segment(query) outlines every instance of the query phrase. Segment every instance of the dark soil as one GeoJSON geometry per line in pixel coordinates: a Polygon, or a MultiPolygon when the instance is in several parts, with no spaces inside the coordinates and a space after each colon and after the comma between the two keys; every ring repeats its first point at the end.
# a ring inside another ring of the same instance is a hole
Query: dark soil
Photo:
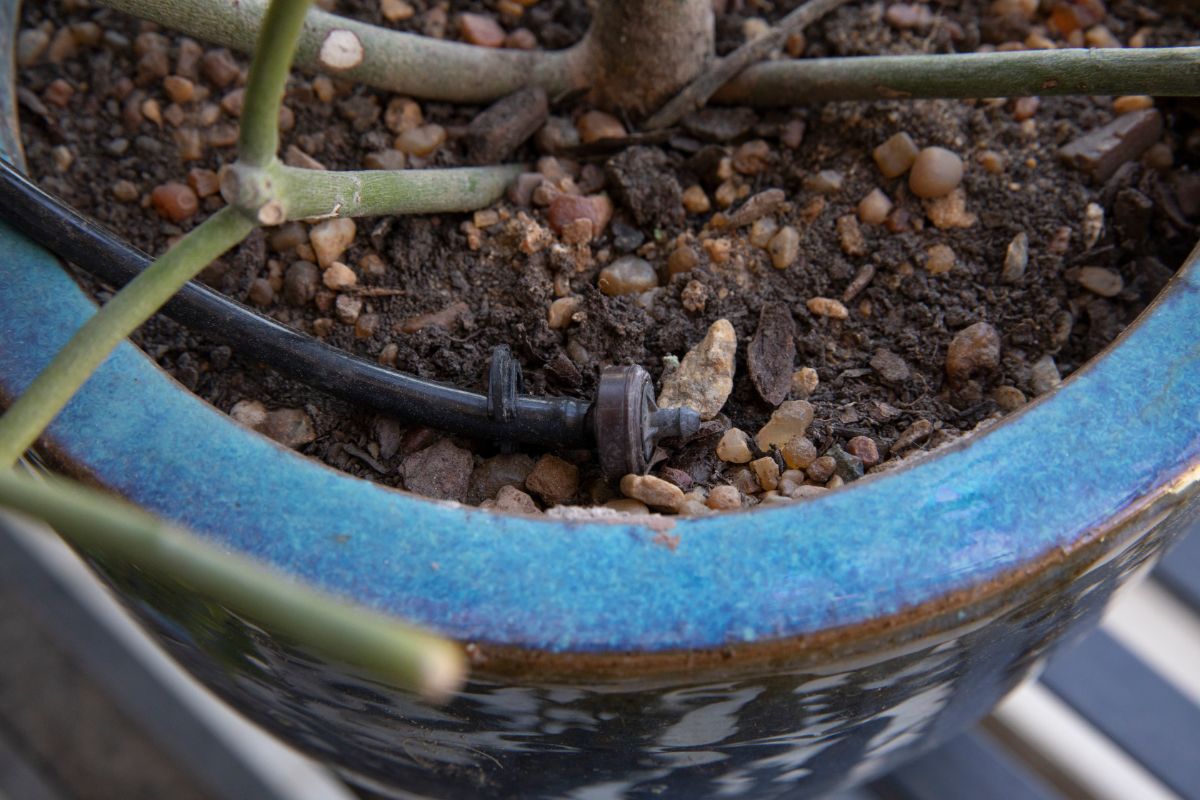
{"type": "MultiPolygon", "coordinates": [[[[500,223],[476,232],[469,214],[358,220],[358,238],[344,257],[367,286],[401,288],[404,294],[367,298],[363,312],[379,315],[377,328],[365,338],[334,318],[331,291],[300,307],[286,303],[278,279],[298,254],[269,247],[270,231],[257,234],[203,275],[207,282],[241,302],[260,277],[276,285],[262,311],[368,359],[394,352],[394,368],[480,391],[492,348],[507,343],[523,364],[527,392],[590,396],[601,365],[638,363],[660,381],[665,359],[683,356],[718,318],[730,320],[740,337],[734,390],[711,434],[732,424],[754,434],[771,414],[746,369],[746,353],[767,302],[792,310],[795,362],[759,343],[756,357],[776,372],[812,366],[820,376],[810,437],[821,453],[858,435],[872,438],[886,461],[892,444],[916,421],[929,421],[933,433],[916,444],[930,449],[1002,414],[995,389],[1010,386],[1034,397],[1031,365],[1050,354],[1065,377],[1107,345],[1153,298],[1196,240],[1196,106],[1161,100],[1171,163],[1132,162],[1104,184],[1096,184],[1057,158],[1059,146],[1114,118],[1110,98],[1046,98],[1027,121],[1015,120],[1013,101],[843,103],[786,112],[743,112],[736,141],[701,142],[695,125],[643,151],[560,158],[560,164],[589,192],[603,188],[617,201],[614,222],[591,246],[549,246],[530,256],[519,251],[510,229],[520,210],[545,224],[544,210],[499,202],[500,223]],[[717,162],[745,142],[760,139],[768,144],[761,171],[734,177],[744,194],[783,188],[787,203],[775,218],[801,231],[800,259],[782,271],[746,239],[750,228],[716,233],[704,227],[713,212],[685,215],[668,183],[703,185],[713,198],[717,162]],[[979,219],[970,228],[938,230],[902,178],[884,181],[870,156],[873,148],[903,130],[921,146],[941,145],[964,157],[967,209],[979,219]],[[947,349],[956,332],[982,320],[996,327],[1003,343],[1000,365],[952,388],[946,380],[947,349]],[[835,223],[878,187],[909,217],[900,231],[863,223],[866,255],[846,255],[835,223]],[[608,297],[595,288],[598,269],[631,250],[661,269],[661,288],[650,295],[608,297]],[[849,284],[874,270],[873,279],[850,300],[844,322],[816,316],[805,307],[810,297],[842,298],[849,284]],[[1119,271],[1125,286],[1114,298],[1094,295],[1076,282],[1083,265],[1119,271]],[[1007,245],[1024,231],[1031,255],[1025,277],[1014,285],[999,281],[1007,245]],[[547,307],[567,290],[582,297],[583,319],[563,331],[547,326],[547,307]],[[700,263],[691,271],[666,278],[666,259],[680,234],[694,236],[700,263]],[[403,321],[462,302],[466,309],[452,323],[400,334],[403,321]],[[958,263],[944,275],[925,271],[926,251],[939,243],[952,247],[958,263]],[[1106,224],[1095,244],[1086,243],[1085,210],[1090,202],[1104,207],[1106,224]],[[823,169],[842,173],[841,189],[821,195],[808,180],[823,169]],[[717,264],[701,240],[727,237],[729,257],[717,264]],[[995,175],[978,163],[983,151],[998,153],[1004,167],[995,175]],[[787,146],[796,119],[807,124],[800,147],[787,146]],[[374,253],[386,266],[377,276],[360,267],[374,253]],[[657,174],[652,186],[635,186],[638,174],[657,174]]],[[[133,40],[150,26],[102,9],[25,5],[23,28],[95,21],[105,39],[58,64],[42,62],[23,71],[23,129],[30,168],[45,188],[154,254],[221,204],[218,195],[201,201],[201,213],[178,225],[164,222],[148,204],[153,187],[234,160],[233,146],[208,146],[199,160],[182,162],[170,122],[129,121],[130,96],[170,103],[157,76],[140,71],[133,40]],[[140,200],[116,202],[111,188],[122,179],[135,185],[140,200]],[[57,78],[75,90],[63,107],[46,99],[57,78]],[[66,145],[74,158],[66,171],[56,169],[53,148],[66,145]]],[[[236,351],[159,318],[144,327],[137,340],[171,375],[224,411],[245,398],[307,411],[317,435],[302,451],[362,477],[402,487],[403,459],[438,438],[433,432],[402,429],[239,359],[236,351]]],[[[808,30],[805,56],[967,51],[1025,36],[986,16],[987,2],[965,0],[954,8],[932,5],[933,25],[904,31],[883,22],[883,4],[854,4],[808,30]]],[[[296,120],[284,139],[330,168],[361,168],[366,154],[391,146],[381,115],[387,94],[340,83],[333,103],[318,102],[308,76],[296,76],[286,101],[296,120]]],[[[1195,44],[1200,13],[1164,3],[1162,17],[1133,2],[1111,2],[1105,26],[1123,42],[1142,29],[1148,45],[1195,44]]],[[[500,16],[505,28],[527,27],[544,47],[564,47],[587,27],[584,2],[541,0],[518,21],[500,16]]],[[[715,435],[664,455],[656,470],[677,482],[711,486],[730,481],[735,468],[714,459],[715,435]]],[[[422,102],[425,119],[446,126],[449,137],[429,165],[465,164],[462,134],[480,109],[422,102]]],[[[721,51],[737,46],[750,3],[731,2],[718,27],[721,51]]],[[[567,453],[584,476],[575,503],[607,500],[588,454],[567,453]]],[[[415,0],[417,14],[397,27],[429,33],[441,12],[415,0]]],[[[184,104],[185,127],[229,90],[209,85],[210,98],[184,104]]],[[[337,11],[381,23],[376,6],[341,3],[337,11]]],[[[570,98],[550,110],[569,119],[585,107],[570,98]]],[[[541,155],[530,141],[516,155],[533,162],[541,155]]],[[[772,331],[787,330],[776,309],[767,314],[772,331]]],[[[454,36],[454,12],[477,3],[454,3],[446,30],[454,36]]],[[[796,4],[782,1],[766,17],[773,20],[796,4]]],[[[480,461],[494,452],[466,442],[480,461]]],[[[778,374],[765,394],[781,397],[778,374]]],[[[170,64],[175,64],[179,40],[170,38],[170,64]]],[[[217,125],[236,123],[222,112],[217,125]]]]}

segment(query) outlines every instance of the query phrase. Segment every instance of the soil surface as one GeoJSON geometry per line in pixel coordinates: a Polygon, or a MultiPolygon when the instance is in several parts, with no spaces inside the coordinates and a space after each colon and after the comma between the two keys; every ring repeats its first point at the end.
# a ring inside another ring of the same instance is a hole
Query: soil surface
{"type": "MultiPolygon", "coordinates": [[[[703,514],[708,490],[731,483],[716,508],[803,497],[948,442],[1046,391],[1106,346],[1153,298],[1196,241],[1200,153],[1195,104],[1159,100],[1166,128],[1158,143],[1101,181],[1062,161],[1059,148],[1129,109],[1110,98],[842,103],[778,113],[727,108],[689,121],[651,143],[569,149],[584,100],[551,98],[551,124],[512,156],[535,163],[551,184],[520,205],[512,196],[482,213],[358,220],[354,239],[340,259],[357,273],[357,289],[338,293],[293,264],[314,259],[306,224],[259,232],[204,273],[203,281],[287,324],[396,369],[482,392],[491,349],[507,343],[523,365],[527,392],[589,397],[605,364],[641,364],[660,382],[718,319],[730,322],[738,341],[733,391],[699,438],[660,451],[651,473],[694,493],[674,509],[703,514]],[[769,448],[750,455],[770,458],[792,481],[772,488],[773,475],[717,458],[716,446],[731,425],[754,435],[784,400],[811,402],[813,453],[836,456],[834,474],[786,472],[796,459],[769,448]],[[900,131],[921,147],[940,146],[962,157],[962,208],[914,197],[905,176],[885,179],[872,151],[900,131]],[[615,214],[599,235],[552,226],[543,202],[560,192],[610,196],[615,214]],[[729,229],[714,214],[736,215],[744,200],[772,188],[784,192],[766,218],[797,231],[796,241],[768,244],[769,222],[729,229]],[[656,288],[613,297],[600,291],[600,270],[628,254],[650,263],[656,288]],[[877,188],[894,204],[883,225],[861,221],[860,201],[877,188]],[[579,299],[564,327],[550,328],[549,305],[567,295],[579,299]],[[1024,272],[1005,253],[1023,235],[1029,250],[1024,272]]],[[[158,28],[76,0],[50,6],[26,3],[22,25],[30,37],[21,90],[24,141],[31,170],[45,188],[153,254],[222,205],[219,193],[200,198],[196,214],[184,214],[153,190],[173,180],[207,192],[212,172],[235,158],[236,90],[245,79],[246,58],[197,48],[158,28]]],[[[495,458],[494,450],[347,406],[238,357],[237,348],[202,338],[158,317],[139,331],[137,342],[183,384],[219,408],[338,468],[386,484],[477,503],[511,483],[498,504],[508,510],[606,502],[615,496],[587,452],[558,453],[527,476],[541,452],[495,458]]],[[[1058,43],[1197,44],[1200,13],[1184,5],[1110,2],[1102,20],[1071,34],[1054,29],[1054,2],[1029,18],[989,12],[989,1],[942,5],[854,3],[813,26],[788,48],[805,56],[960,52],[1051,40],[1058,43]]],[[[389,152],[405,124],[395,97],[362,87],[297,73],[288,90],[283,149],[330,169],[362,168],[389,152]]],[[[464,9],[499,21],[510,41],[554,49],[570,44],[587,28],[584,2],[541,0],[514,17],[515,4],[411,2],[412,17],[388,23],[374,3],[338,3],[336,12],[424,34],[458,38],[464,9]]],[[[447,140],[427,157],[407,156],[408,167],[467,164],[467,127],[482,108],[421,102],[423,123],[440,126],[447,140]]],[[[732,50],[759,21],[776,19],[796,4],[729,1],[718,25],[719,51],[732,50]]],[[[109,291],[81,278],[102,299],[109,291]]]]}

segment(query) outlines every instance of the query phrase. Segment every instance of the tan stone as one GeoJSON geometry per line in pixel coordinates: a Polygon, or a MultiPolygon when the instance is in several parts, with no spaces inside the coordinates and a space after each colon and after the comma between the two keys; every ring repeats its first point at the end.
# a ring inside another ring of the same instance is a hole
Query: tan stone
{"type": "Polygon", "coordinates": [[[704,339],[686,354],[677,370],[665,379],[657,403],[662,408],[687,406],[696,410],[704,420],[712,419],[720,412],[733,388],[737,339],[733,326],[728,320],[718,319],[709,329],[704,339]]]}

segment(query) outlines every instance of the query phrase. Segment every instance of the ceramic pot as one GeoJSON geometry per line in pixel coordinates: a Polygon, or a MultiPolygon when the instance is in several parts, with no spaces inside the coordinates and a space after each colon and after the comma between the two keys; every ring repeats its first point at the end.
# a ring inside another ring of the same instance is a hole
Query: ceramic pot
{"type": "MultiPolygon", "coordinates": [[[[130,564],[97,565],[170,652],[210,688],[253,720],[362,783],[387,794],[444,797],[797,797],[864,781],[969,726],[1037,665],[1053,647],[1092,628],[1111,595],[1195,519],[1200,425],[1200,263],[1194,254],[1151,309],[1098,359],[1023,410],[915,465],[867,478],[816,501],[698,519],[667,519],[659,528],[502,515],[416,497],[340,474],[246,430],[181,387],[129,344],[118,349],[52,426],[40,449],[63,470],[105,487],[219,545],[372,607],[428,626],[467,645],[475,663],[470,685],[447,706],[435,707],[309,653],[177,585],[152,580],[130,564]]],[[[10,228],[0,226],[0,397],[12,400],[94,309],[56,260],[10,228]]],[[[0,86],[2,157],[19,164],[11,74],[0,86]]],[[[17,0],[0,0],[0,37],[12,41],[17,0]]]]}

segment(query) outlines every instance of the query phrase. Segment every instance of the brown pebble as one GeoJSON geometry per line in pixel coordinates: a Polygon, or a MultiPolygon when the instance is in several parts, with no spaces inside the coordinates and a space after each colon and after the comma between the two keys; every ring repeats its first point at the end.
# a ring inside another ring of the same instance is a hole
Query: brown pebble
{"type": "Polygon", "coordinates": [[[1008,412],[1014,411],[1026,404],[1027,400],[1023,392],[1013,386],[1001,386],[992,391],[992,398],[1003,411],[1008,412]]]}
{"type": "Polygon", "coordinates": [[[193,99],[195,92],[195,87],[192,81],[184,77],[176,75],[168,75],[163,81],[163,88],[172,101],[178,103],[183,104],[189,102],[193,99]]]}
{"type": "Polygon", "coordinates": [[[394,148],[409,156],[426,157],[436,150],[445,142],[447,135],[445,130],[442,126],[434,124],[425,124],[404,131],[395,139],[394,148]]]}
{"type": "Polygon", "coordinates": [[[943,274],[952,270],[956,263],[957,256],[952,248],[944,244],[936,244],[927,249],[926,254],[925,269],[932,275],[943,274]]]}
{"type": "Polygon", "coordinates": [[[737,428],[729,428],[722,436],[716,448],[716,454],[719,459],[729,463],[744,464],[752,460],[753,455],[748,434],[737,428]]]}
{"type": "Polygon", "coordinates": [[[961,330],[953,337],[948,348],[946,359],[946,372],[953,384],[960,385],[977,372],[994,370],[999,364],[1001,344],[1000,335],[994,326],[986,322],[979,322],[961,330]]]}
{"type": "Polygon", "coordinates": [[[342,323],[348,325],[354,325],[358,320],[361,314],[364,303],[362,298],[346,294],[339,294],[336,299],[334,308],[336,318],[342,323]]]}
{"type": "Polygon", "coordinates": [[[582,143],[588,144],[607,139],[620,139],[626,136],[626,129],[619,119],[608,113],[596,110],[583,113],[576,121],[576,128],[582,143]]]}
{"type": "Polygon", "coordinates": [[[779,466],[775,460],[771,456],[766,456],[750,462],[750,467],[754,472],[760,486],[765,490],[770,490],[775,489],[778,485],[780,474],[779,466]]]}
{"type": "Polygon", "coordinates": [[[973,227],[977,221],[977,216],[966,209],[966,195],[963,189],[959,188],[951,191],[948,195],[925,201],[924,205],[926,213],[933,224],[940,230],[963,229],[973,227]]]}
{"type": "Polygon", "coordinates": [[[1018,122],[1027,120],[1035,116],[1040,106],[1040,98],[1033,96],[1017,98],[1014,102],[1013,117],[1018,122]]]}
{"type": "Polygon", "coordinates": [[[151,194],[151,202],[157,213],[163,218],[175,223],[179,223],[189,219],[199,210],[199,202],[196,194],[191,188],[184,184],[172,181],[156,187],[151,194]]]}
{"type": "Polygon", "coordinates": [[[685,499],[683,491],[676,485],[655,476],[630,474],[623,477],[620,482],[620,489],[625,496],[641,501],[652,507],[676,510],[682,506],[685,499]]]}
{"type": "Polygon", "coordinates": [[[831,298],[821,297],[814,297],[809,299],[806,303],[808,310],[815,315],[837,320],[843,320],[849,317],[848,309],[839,301],[831,298]]]}
{"type": "Polygon", "coordinates": [[[553,300],[548,310],[548,324],[551,329],[563,329],[570,325],[573,315],[577,313],[582,305],[582,298],[575,296],[569,296],[553,300]]]}
{"type": "Polygon", "coordinates": [[[804,178],[804,189],[822,194],[832,194],[841,190],[844,179],[840,172],[829,170],[824,170],[804,178]]]}
{"type": "Polygon", "coordinates": [[[1120,274],[1110,269],[1099,267],[1090,266],[1080,269],[1077,280],[1082,287],[1096,295],[1107,298],[1115,297],[1124,289],[1124,283],[1120,274]]]}
{"type": "Polygon", "coordinates": [[[708,507],[715,510],[733,510],[742,508],[742,496],[736,487],[729,485],[720,485],[713,488],[709,493],[705,502],[708,507]]]}
{"type": "Polygon", "coordinates": [[[847,441],[846,451],[860,460],[864,467],[868,468],[880,462],[880,457],[877,444],[873,439],[865,436],[856,436],[847,441]]]}
{"type": "Polygon", "coordinates": [[[766,451],[773,447],[783,448],[794,436],[804,436],[814,417],[814,408],[807,400],[793,400],[782,403],[772,414],[766,425],[761,428],[754,438],[759,450],[766,451]]]}
{"type": "Polygon", "coordinates": [[[857,217],[851,214],[846,214],[836,220],[836,228],[841,248],[845,254],[854,257],[866,255],[868,249],[866,240],[859,225],[857,217]]]}
{"type": "Polygon", "coordinates": [[[1149,109],[1154,106],[1154,99],[1146,95],[1134,95],[1132,96],[1123,96],[1115,98],[1112,105],[1114,113],[1121,115],[1137,111],[1149,109]]]}
{"type": "Polygon", "coordinates": [[[817,451],[813,442],[804,436],[793,436],[781,447],[781,454],[788,469],[804,469],[811,465],[817,457],[817,451]]]}
{"type": "Polygon", "coordinates": [[[477,46],[493,48],[500,48],[504,43],[506,32],[492,17],[481,14],[465,12],[459,15],[458,20],[460,33],[463,40],[477,46]]]}
{"type": "Polygon", "coordinates": [[[894,135],[873,150],[873,157],[878,168],[885,178],[891,179],[902,175],[911,168],[920,150],[907,132],[901,132],[894,135]]]}
{"type": "Polygon", "coordinates": [[[490,506],[484,506],[500,512],[524,514],[537,514],[540,510],[531,496],[512,485],[506,485],[500,488],[490,506]]]}
{"type": "Polygon", "coordinates": [[[200,198],[212,196],[219,191],[219,178],[217,173],[213,170],[194,168],[188,171],[187,183],[200,198]]]}
{"type": "Polygon", "coordinates": [[[206,79],[218,88],[227,88],[240,76],[240,70],[236,62],[228,51],[223,49],[208,51],[201,59],[201,69],[206,79]]]}
{"type": "Polygon", "coordinates": [[[767,247],[773,266],[777,269],[785,269],[795,262],[799,255],[800,234],[793,226],[784,226],[775,233],[770,240],[767,247]]]}
{"type": "Polygon", "coordinates": [[[448,328],[469,311],[469,308],[465,302],[458,301],[440,310],[405,319],[396,326],[400,332],[407,334],[415,333],[429,327],[435,327],[448,328]]]}
{"type": "Polygon", "coordinates": [[[1022,231],[1016,235],[1007,247],[1000,278],[1003,283],[1011,284],[1020,283],[1026,271],[1029,259],[1029,246],[1027,234],[1022,231]]]}
{"type": "Polygon", "coordinates": [[[525,28],[516,28],[506,35],[503,46],[508,49],[525,50],[533,50],[537,48],[538,40],[533,32],[525,28]]]}
{"type": "Polygon", "coordinates": [[[792,380],[792,393],[799,398],[807,398],[816,390],[819,385],[819,376],[815,369],[808,367],[804,367],[793,373],[792,380]]]}
{"type": "Polygon", "coordinates": [[[810,479],[818,483],[824,483],[832,477],[837,467],[836,461],[830,456],[819,456],[806,468],[805,472],[810,479]]]}
{"type": "Polygon", "coordinates": [[[885,222],[893,207],[892,201],[879,189],[875,188],[858,203],[857,210],[858,216],[862,223],[879,225],[885,222]]]}
{"type": "Polygon", "coordinates": [[[649,262],[636,256],[628,255],[620,258],[600,271],[598,279],[598,286],[601,292],[610,296],[616,296],[646,291],[658,285],[657,272],[649,262]]]}
{"type": "Polygon", "coordinates": [[[23,29],[18,36],[16,48],[16,63],[19,68],[26,68],[34,66],[46,51],[50,43],[50,35],[45,31],[39,28],[23,29]]]}
{"type": "Polygon", "coordinates": [[[765,171],[770,163],[770,147],[768,143],[761,139],[746,142],[736,148],[732,157],[732,163],[734,170],[743,175],[758,175],[765,171]]]}
{"type": "Polygon", "coordinates": [[[961,158],[951,151],[940,147],[927,147],[919,153],[913,163],[909,177],[909,187],[916,196],[928,199],[943,197],[955,190],[962,181],[964,168],[961,158]]]}
{"type": "Polygon", "coordinates": [[[320,271],[315,264],[305,261],[296,261],[289,266],[284,276],[283,294],[286,301],[292,306],[301,307],[312,301],[318,288],[320,277],[320,271]]]}
{"type": "Polygon", "coordinates": [[[559,505],[573,498],[579,490],[579,472],[578,467],[556,456],[547,454],[540,458],[526,478],[525,483],[526,488],[539,497],[548,505],[559,505]]]}
{"type": "Polygon", "coordinates": [[[416,14],[415,9],[412,4],[403,0],[380,0],[380,10],[383,17],[390,22],[398,22],[410,19],[416,14]]]}
{"type": "Polygon", "coordinates": [[[681,199],[682,205],[689,214],[700,214],[708,212],[711,208],[711,202],[701,186],[697,185],[692,185],[682,192],[681,199]]]}
{"type": "Polygon", "coordinates": [[[597,237],[602,234],[612,216],[613,208],[611,200],[604,194],[586,196],[559,194],[553,198],[547,209],[547,221],[556,232],[561,233],[565,225],[573,220],[586,218],[591,221],[593,237],[597,237]]]}
{"type": "Polygon", "coordinates": [[[441,439],[432,445],[409,455],[402,461],[401,470],[405,487],[410,491],[432,498],[462,502],[465,498],[473,465],[473,459],[470,451],[456,446],[447,439],[441,439]]]}
{"type": "Polygon", "coordinates": [[[1003,156],[998,152],[991,150],[987,150],[980,153],[977,157],[979,164],[989,173],[995,175],[1001,174],[1004,170],[1005,165],[1003,156]]]}
{"type": "Polygon", "coordinates": [[[250,303],[261,308],[268,306],[274,301],[274,291],[269,281],[263,278],[257,278],[251,282],[247,293],[247,297],[250,303]]]}
{"type": "Polygon", "coordinates": [[[423,114],[419,105],[412,99],[405,97],[396,97],[389,101],[384,114],[384,121],[387,128],[394,134],[400,134],[423,125],[423,114]]]}
{"type": "Polygon", "coordinates": [[[354,287],[357,283],[357,276],[353,269],[341,262],[335,260],[323,271],[322,281],[326,287],[334,291],[342,291],[354,287]]]}
{"type": "Polygon", "coordinates": [[[120,202],[133,202],[139,198],[140,193],[136,185],[127,180],[118,180],[113,187],[113,194],[120,202]]]}
{"type": "Polygon", "coordinates": [[[43,96],[46,102],[64,109],[69,103],[75,92],[74,88],[65,80],[58,78],[51,82],[44,91],[43,96]]]}
{"type": "Polygon", "coordinates": [[[327,267],[339,260],[342,255],[353,241],[356,233],[356,225],[353,220],[346,218],[337,218],[323,221],[312,228],[309,235],[309,240],[316,256],[318,263],[323,267],[327,267]]]}

